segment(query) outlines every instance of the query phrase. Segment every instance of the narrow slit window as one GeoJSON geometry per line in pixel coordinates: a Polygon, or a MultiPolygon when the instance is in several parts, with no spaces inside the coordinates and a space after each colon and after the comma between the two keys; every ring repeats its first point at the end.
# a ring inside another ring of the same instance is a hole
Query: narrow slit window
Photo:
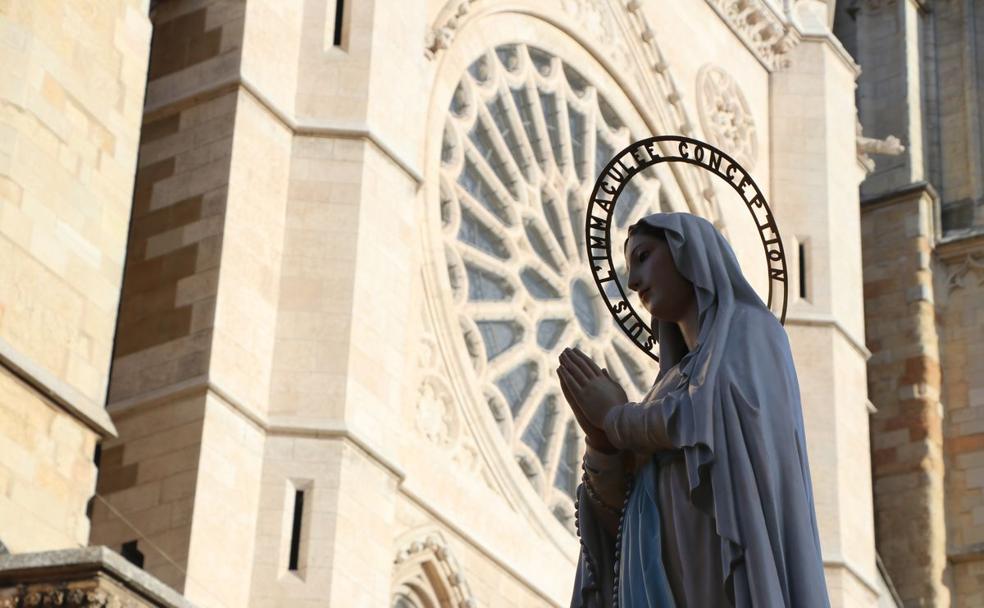
{"type": "Polygon", "coordinates": [[[333,39],[333,46],[338,47],[343,47],[343,34],[344,14],[345,4],[344,0],[336,0],[333,39]]]}
{"type": "Polygon", "coordinates": [[[302,520],[303,520],[304,494],[304,490],[296,490],[295,495],[289,557],[288,570],[297,572],[299,561],[302,520]]]}
{"type": "Polygon", "coordinates": [[[799,297],[804,300],[807,298],[807,291],[806,287],[807,283],[806,252],[805,244],[801,242],[798,247],[799,273],[799,297]]]}

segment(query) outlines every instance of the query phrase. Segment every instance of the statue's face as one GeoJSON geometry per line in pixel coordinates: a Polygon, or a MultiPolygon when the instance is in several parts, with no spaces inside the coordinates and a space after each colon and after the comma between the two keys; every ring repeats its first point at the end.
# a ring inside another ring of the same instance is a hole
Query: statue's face
{"type": "Polygon", "coordinates": [[[675,266],[669,246],[666,239],[636,232],[627,241],[625,251],[627,256],[628,286],[631,290],[639,293],[642,304],[658,320],[676,322],[683,318],[695,298],[693,284],[682,275],[675,266]]]}

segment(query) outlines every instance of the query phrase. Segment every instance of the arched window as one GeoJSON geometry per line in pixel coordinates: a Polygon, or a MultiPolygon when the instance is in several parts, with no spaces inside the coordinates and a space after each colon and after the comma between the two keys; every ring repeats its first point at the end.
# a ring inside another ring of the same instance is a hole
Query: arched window
{"type": "Polygon", "coordinates": [[[451,553],[441,533],[435,530],[425,535],[422,531],[398,550],[394,562],[394,587],[392,593],[391,608],[441,608],[453,606],[463,608],[476,608],[476,603],[457,561],[451,553]]]}
{"type": "MultiPolygon", "coordinates": [[[[613,155],[631,142],[631,134],[602,93],[571,65],[544,50],[524,44],[507,44],[491,49],[473,61],[459,81],[448,110],[441,152],[441,211],[448,275],[464,340],[489,407],[522,470],[555,515],[572,529],[573,496],[578,482],[583,437],[563,399],[556,374],[557,358],[562,349],[575,344],[618,379],[630,396],[646,392],[654,377],[644,355],[615,332],[621,332],[608,312],[591,277],[584,239],[587,201],[598,175],[613,155]]],[[[636,175],[618,200],[612,231],[613,257],[623,286],[626,282],[622,246],[628,224],[646,214],[670,209],[655,173],[636,175]]]]}
{"type": "Polygon", "coordinates": [[[430,605],[426,600],[420,601],[420,597],[416,592],[411,589],[406,589],[408,590],[398,592],[394,597],[391,608],[424,608],[430,605]],[[419,599],[414,599],[415,597],[419,599]]]}

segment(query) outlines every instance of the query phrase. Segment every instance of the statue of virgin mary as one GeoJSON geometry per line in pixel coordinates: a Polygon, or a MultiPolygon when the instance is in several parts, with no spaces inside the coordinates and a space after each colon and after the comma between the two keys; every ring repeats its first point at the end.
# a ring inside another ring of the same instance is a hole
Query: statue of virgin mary
{"type": "Polygon", "coordinates": [[[659,373],[643,401],[599,405],[586,385],[614,381],[581,353],[562,354],[564,393],[580,408],[579,423],[595,426],[585,456],[583,481],[577,488],[577,525],[581,541],[571,607],[675,607],[829,607],[821,554],[797,375],[785,330],[743,276],[733,249],[709,221],[689,213],[658,213],[644,217],[628,230],[630,288],[642,293],[659,346],[659,373]]]}

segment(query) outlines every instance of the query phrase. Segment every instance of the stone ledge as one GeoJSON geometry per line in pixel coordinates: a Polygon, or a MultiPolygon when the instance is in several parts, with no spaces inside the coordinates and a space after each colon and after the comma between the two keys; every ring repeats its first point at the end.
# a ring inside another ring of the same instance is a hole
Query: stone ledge
{"type": "Polygon", "coordinates": [[[14,376],[38,392],[41,396],[67,412],[104,438],[117,437],[116,429],[104,407],[96,402],[88,398],[71,386],[58,378],[52,373],[31,360],[4,339],[0,338],[0,366],[5,367],[14,376]]]}
{"type": "Polygon", "coordinates": [[[118,605],[147,605],[171,608],[195,608],[194,604],[153,576],[105,546],[93,546],[81,548],[6,555],[0,556],[0,607],[13,598],[12,606],[20,606],[24,599],[19,594],[37,594],[39,599],[62,594],[60,605],[115,605],[118,598],[118,605]],[[73,593],[85,599],[80,602],[72,597],[73,593]],[[78,582],[91,584],[66,586],[78,582]],[[104,583],[106,579],[112,582],[108,585],[104,583]],[[124,597],[113,598],[118,594],[124,597]]]}
{"type": "Polygon", "coordinates": [[[926,181],[917,181],[888,191],[882,192],[862,198],[860,202],[863,211],[867,211],[873,207],[879,206],[883,203],[908,202],[917,198],[925,192],[935,204],[938,204],[939,196],[932,184],[926,181]]]}

